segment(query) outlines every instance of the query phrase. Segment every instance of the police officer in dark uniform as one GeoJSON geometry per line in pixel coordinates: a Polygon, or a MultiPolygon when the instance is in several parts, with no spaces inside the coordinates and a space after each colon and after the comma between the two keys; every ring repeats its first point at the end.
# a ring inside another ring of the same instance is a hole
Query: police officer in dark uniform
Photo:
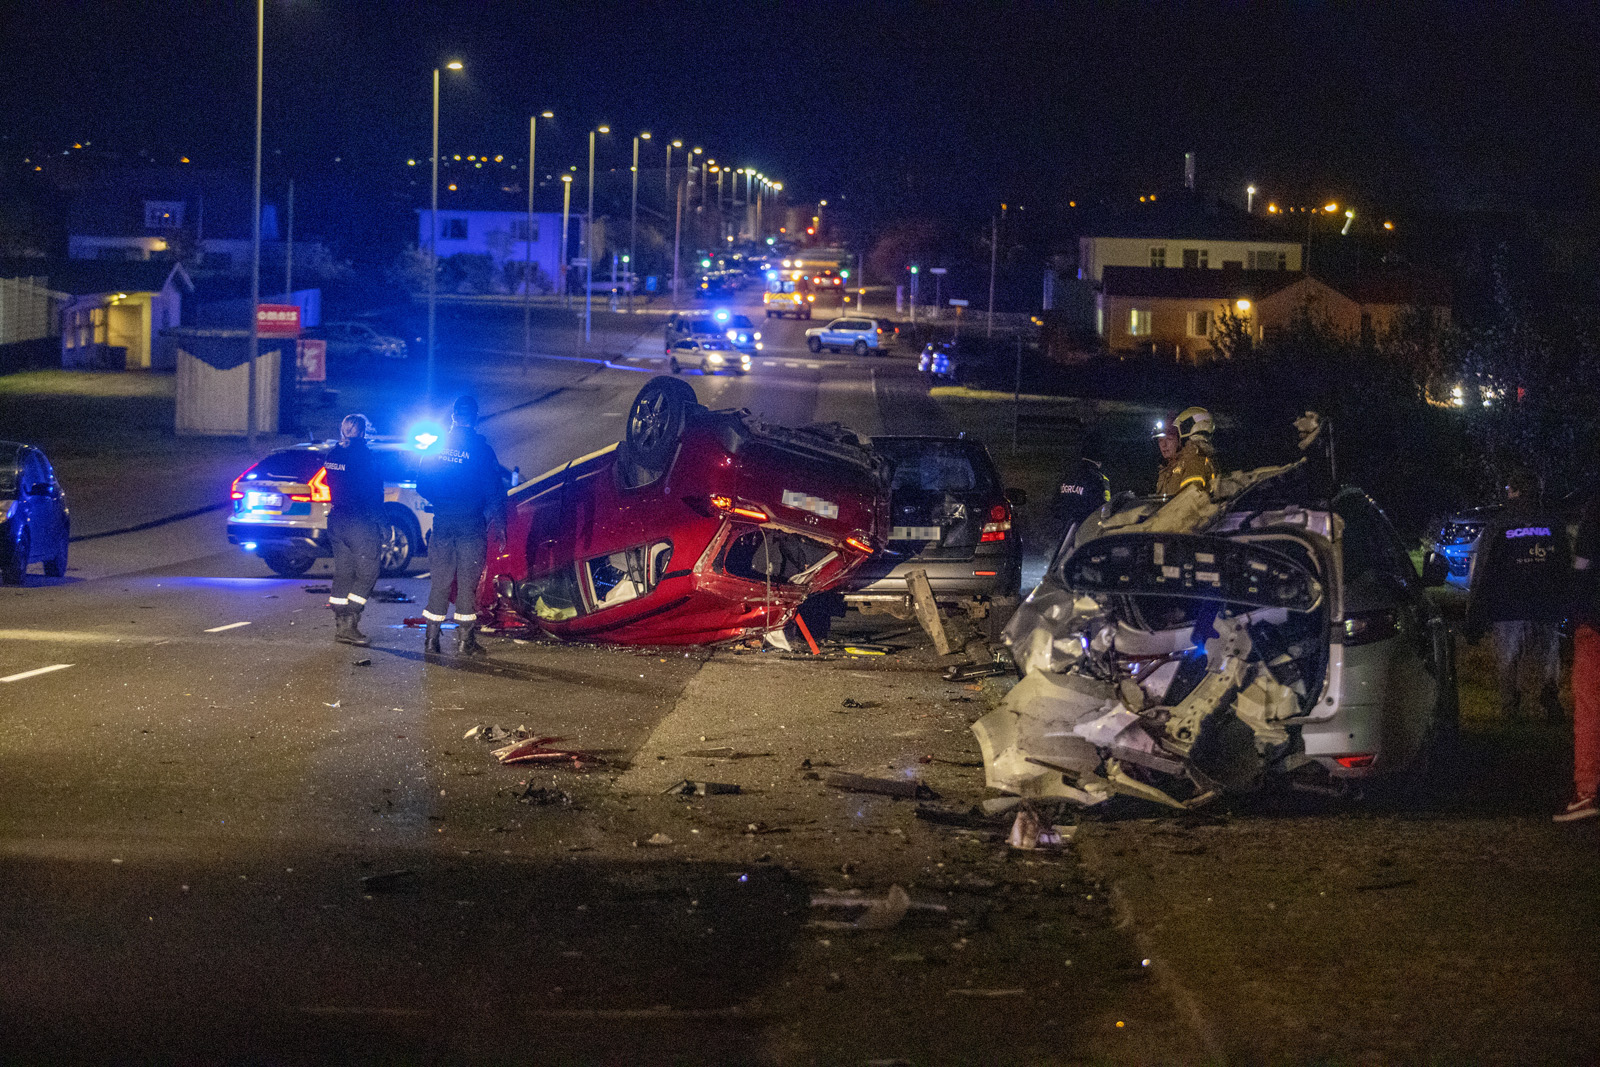
{"type": "Polygon", "coordinates": [[[1094,430],[1083,433],[1077,460],[1068,466],[1059,483],[1053,511],[1059,537],[1063,539],[1078,525],[1111,499],[1109,480],[1102,468],[1104,456],[1100,437],[1094,430]]]}
{"type": "Polygon", "coordinates": [[[431,504],[434,518],[429,548],[431,579],[427,606],[423,613],[426,622],[425,653],[439,653],[442,623],[447,619],[453,586],[456,608],[454,616],[458,627],[458,654],[470,656],[483,655],[485,651],[476,639],[475,595],[486,563],[488,524],[492,522],[502,536],[506,525],[506,497],[497,456],[487,440],[475,430],[478,414],[477,400],[468,394],[455,401],[450,432],[425,456],[417,490],[431,504]]]}
{"type": "Polygon", "coordinates": [[[330,499],[328,534],[335,559],[330,601],[336,616],[335,641],[365,647],[371,642],[358,628],[359,619],[380,573],[379,557],[384,499],[384,480],[376,456],[367,445],[370,422],[363,414],[350,414],[341,421],[341,443],[328,452],[324,463],[330,499]]]}

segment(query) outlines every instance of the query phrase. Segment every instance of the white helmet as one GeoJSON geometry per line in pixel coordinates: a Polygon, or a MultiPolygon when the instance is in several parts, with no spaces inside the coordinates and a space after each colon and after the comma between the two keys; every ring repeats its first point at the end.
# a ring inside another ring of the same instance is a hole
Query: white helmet
{"type": "Polygon", "coordinates": [[[1211,414],[1207,409],[1197,406],[1188,408],[1181,412],[1175,421],[1180,438],[1186,440],[1196,434],[1210,435],[1214,430],[1214,422],[1211,414]]]}

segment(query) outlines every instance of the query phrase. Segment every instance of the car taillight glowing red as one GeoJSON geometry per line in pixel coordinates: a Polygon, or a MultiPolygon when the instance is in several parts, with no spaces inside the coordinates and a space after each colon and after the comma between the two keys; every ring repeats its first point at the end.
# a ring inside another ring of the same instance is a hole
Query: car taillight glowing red
{"type": "Polygon", "coordinates": [[[1335,758],[1335,762],[1347,769],[1357,769],[1371,767],[1375,760],[1375,754],[1355,754],[1335,758]]]}
{"type": "Polygon", "coordinates": [[[996,504],[989,510],[988,521],[982,527],[980,538],[981,543],[1004,541],[1012,527],[1012,514],[1008,504],[996,504]]]}
{"type": "Polygon", "coordinates": [[[855,536],[850,536],[846,538],[846,544],[863,552],[868,553],[872,553],[872,547],[870,543],[863,539],[855,536]]]}
{"type": "Polygon", "coordinates": [[[297,502],[331,502],[331,491],[326,482],[326,468],[324,467],[318,470],[308,482],[309,494],[291,494],[289,500],[297,502]]]}

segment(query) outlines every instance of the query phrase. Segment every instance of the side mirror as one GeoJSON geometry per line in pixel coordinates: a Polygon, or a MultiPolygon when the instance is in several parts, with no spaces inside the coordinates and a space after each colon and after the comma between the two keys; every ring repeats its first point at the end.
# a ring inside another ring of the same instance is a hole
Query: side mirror
{"type": "Polygon", "coordinates": [[[1018,507],[1026,505],[1027,501],[1027,492],[1023,489],[1014,487],[1005,489],[1005,496],[1009,503],[1018,507]]]}
{"type": "Polygon", "coordinates": [[[1449,568],[1448,561],[1441,555],[1435,552],[1429,552],[1424,560],[1422,571],[1422,583],[1428,587],[1435,587],[1445,585],[1448,576],[1449,568]]]}

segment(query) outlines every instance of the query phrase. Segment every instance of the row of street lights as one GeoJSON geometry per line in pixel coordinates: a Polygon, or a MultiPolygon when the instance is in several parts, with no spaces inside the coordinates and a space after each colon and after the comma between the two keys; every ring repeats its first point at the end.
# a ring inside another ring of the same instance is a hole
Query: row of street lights
{"type": "MultiPolygon", "coordinates": [[[[258,310],[260,298],[260,219],[265,0],[256,0],[256,60],[251,304],[247,381],[247,441],[254,448],[258,420],[257,367],[259,352],[258,310]]],[[[465,65],[454,59],[432,70],[430,215],[429,219],[427,329],[425,392],[431,400],[435,388],[440,81],[441,69],[459,73],[465,65]]],[[[537,119],[554,119],[554,112],[545,110],[529,119],[528,190],[524,273],[524,369],[531,349],[532,250],[534,227],[534,193],[537,183],[537,119]]],[[[609,126],[601,125],[589,130],[588,202],[585,223],[585,288],[584,343],[591,341],[592,308],[594,173],[597,134],[610,134],[609,126]]],[[[652,140],[649,131],[633,137],[632,194],[627,272],[632,274],[636,261],[639,142],[652,140]]],[[[566,291],[568,235],[572,175],[563,173],[563,217],[561,254],[562,288],[566,291]]],[[[762,191],[781,191],[782,185],[764,178],[753,167],[732,171],[746,176],[746,205],[748,210],[752,181],[760,180],[762,191]]],[[[678,297],[682,199],[680,192],[674,247],[673,290],[674,305],[678,297]]],[[[682,139],[668,142],[665,168],[666,198],[672,201],[671,150],[685,148],[682,139]]],[[[701,202],[704,207],[707,166],[718,175],[718,208],[720,213],[723,169],[710,160],[702,166],[701,202]]],[[[685,186],[693,184],[694,158],[705,153],[698,145],[685,153],[685,186]]],[[[755,231],[759,235],[761,204],[758,200],[755,231]]],[[[631,306],[633,282],[626,284],[631,306]]]]}

